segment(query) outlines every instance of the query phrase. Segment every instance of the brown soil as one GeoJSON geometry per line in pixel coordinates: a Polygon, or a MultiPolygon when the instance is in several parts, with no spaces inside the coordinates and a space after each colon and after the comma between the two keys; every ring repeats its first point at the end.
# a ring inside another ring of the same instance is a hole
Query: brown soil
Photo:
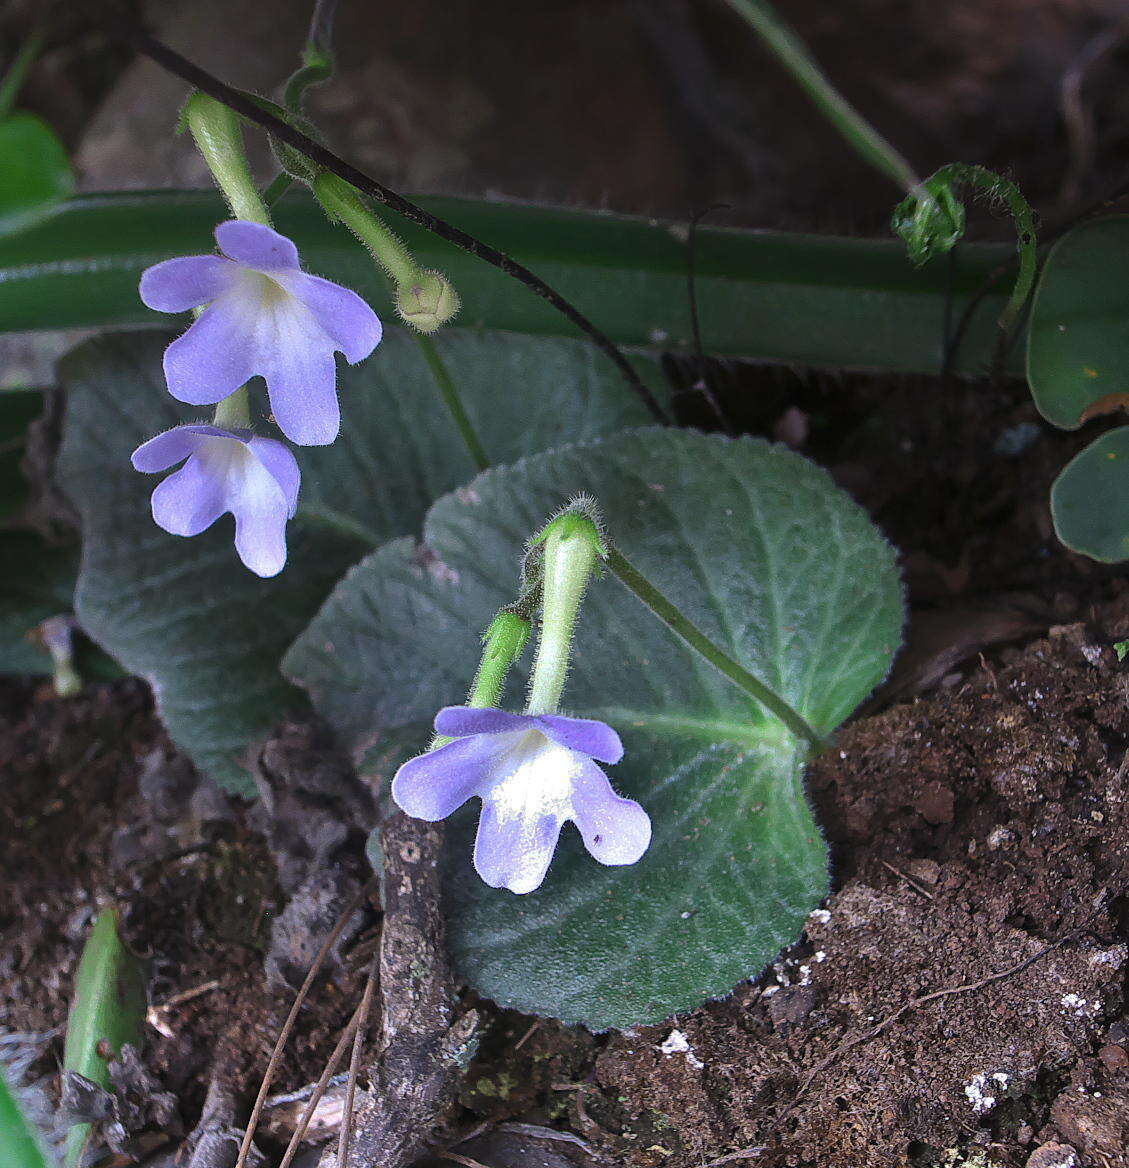
{"type": "MultiPolygon", "coordinates": [[[[697,1168],[714,1163],[842,1167],[1129,1166],[1129,1021],[1126,1017],[1129,673],[1110,646],[1129,635],[1129,589],[1118,573],[1066,553],[1052,536],[1046,499],[1054,474],[1104,423],[1064,436],[1040,424],[1023,386],[718,368],[716,388],[736,429],[789,439],[836,474],[901,549],[914,616],[893,683],[811,768],[810,788],[833,851],[836,891],[781,962],[730,997],[660,1026],[600,1037],[491,1008],[448,1138],[484,1129],[453,1152],[493,1168],[603,1164],[697,1168]]],[[[349,6],[341,82],[316,98],[333,141],[395,184],[468,193],[489,190],[675,214],[727,200],[737,222],[817,230],[884,231],[892,190],[850,154],[766,57],[750,72],[748,48],[720,6],[669,1],[635,7],[586,3],[524,9],[493,2],[437,21],[428,7],[349,6]],[[482,28],[496,29],[487,54],[464,52],[482,28]],[[525,62],[518,79],[498,62],[525,62]]],[[[327,808],[324,789],[274,815],[221,800],[170,748],[139,682],[114,682],[61,702],[43,688],[0,683],[0,760],[9,814],[0,825],[0,1021],[36,1054],[32,1076],[57,1066],[73,968],[95,906],[111,896],[123,907],[126,938],[146,958],[153,1013],[144,1060],[191,1129],[217,1081],[245,1105],[292,994],[288,987],[326,924],[302,908],[305,855],[274,856],[282,832],[301,837],[313,809],[343,824],[329,870],[359,864],[355,810],[327,808]]],[[[1078,207],[1117,184],[1125,139],[1127,49],[1116,46],[1086,76],[1098,164],[1071,163],[1057,108],[1063,71],[1121,9],[1113,0],[1010,0],[1000,5],[863,0],[837,6],[797,0],[780,4],[844,88],[925,170],[956,157],[1008,169],[1048,215],[1078,207]]],[[[87,178],[96,185],[152,185],[200,178],[188,144],[167,134],[182,92],[135,66],[90,129],[85,119],[123,62],[99,35],[53,40],[25,98],[82,146],[87,178]]],[[[236,81],[263,87],[286,72],[307,5],[215,1],[166,7],[171,38],[236,81]],[[258,30],[248,43],[213,32],[234,10],[233,27],[258,30]]],[[[315,990],[279,1074],[282,1092],[315,1080],[357,998],[376,928],[366,917],[315,990]]],[[[0,22],[5,46],[22,31],[34,6],[16,5],[0,22]]],[[[710,425],[700,401],[684,401],[683,421],[710,425]]],[[[979,214],[974,235],[1011,230],[979,214]]]]}

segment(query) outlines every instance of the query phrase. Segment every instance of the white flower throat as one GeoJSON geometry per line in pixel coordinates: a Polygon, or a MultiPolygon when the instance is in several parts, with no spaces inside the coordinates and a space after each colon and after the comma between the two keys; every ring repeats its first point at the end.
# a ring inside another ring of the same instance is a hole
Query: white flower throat
{"type": "Polygon", "coordinates": [[[581,770],[583,760],[572,751],[550,740],[538,729],[521,732],[513,746],[499,759],[494,771],[495,783],[490,790],[490,799],[500,819],[504,820],[532,818],[547,814],[562,819],[571,817],[573,785],[581,770]]]}

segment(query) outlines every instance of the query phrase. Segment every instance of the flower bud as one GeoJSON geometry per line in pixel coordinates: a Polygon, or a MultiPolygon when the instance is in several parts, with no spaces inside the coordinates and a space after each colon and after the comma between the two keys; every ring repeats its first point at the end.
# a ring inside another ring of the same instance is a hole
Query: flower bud
{"type": "Polygon", "coordinates": [[[397,311],[404,321],[425,334],[433,333],[455,316],[460,308],[460,297],[443,273],[432,270],[420,270],[412,281],[400,285],[397,290],[395,300],[397,311]]]}
{"type": "Polygon", "coordinates": [[[965,209],[954,193],[951,183],[936,175],[923,183],[895,208],[892,218],[892,229],[906,244],[910,260],[917,267],[930,259],[948,252],[960,241],[965,231],[965,209]]]}

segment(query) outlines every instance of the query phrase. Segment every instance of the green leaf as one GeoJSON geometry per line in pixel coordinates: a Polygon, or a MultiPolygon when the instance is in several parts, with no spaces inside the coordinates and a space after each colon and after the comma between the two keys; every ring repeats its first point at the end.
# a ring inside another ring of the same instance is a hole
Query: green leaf
{"type": "Polygon", "coordinates": [[[1051,490],[1051,511],[1057,536],[1065,546],[1099,561],[1110,563],[1129,559],[1129,427],[1120,427],[1102,435],[1072,459],[1058,476],[1051,490]]]}
{"type": "Polygon", "coordinates": [[[1129,262],[1129,217],[1124,215],[1083,223],[1064,235],[1052,248],[1043,267],[1032,308],[1027,351],[1027,376],[1035,402],[1042,415],[1061,429],[1077,429],[1089,417],[1129,404],[1129,286],[1124,275],[1129,262]]]}
{"type": "Polygon", "coordinates": [[[35,115],[21,112],[0,120],[0,236],[16,233],[29,227],[42,219],[74,191],[74,179],[65,148],[48,125],[35,115]]]}
{"type": "Polygon", "coordinates": [[[34,642],[32,635],[39,624],[49,617],[70,613],[74,605],[73,597],[78,565],[78,549],[74,546],[53,546],[32,532],[0,532],[0,561],[7,565],[0,579],[0,674],[50,675],[53,671],[51,658],[45,648],[34,642]]]}
{"type": "MultiPolygon", "coordinates": [[[[119,662],[151,682],[162,717],[176,743],[201,767],[231,789],[252,793],[244,756],[301,696],[278,674],[278,661],[346,569],[369,548],[417,528],[432,500],[470,478],[475,470],[416,343],[402,331],[392,329],[372,359],[338,374],[344,418],[342,436],[332,446],[296,450],[303,476],[299,515],[291,525],[289,566],[273,580],[260,580],[241,566],[233,550],[229,517],[192,540],[174,537],[154,526],[148,499],[158,479],[131,470],[130,451],[152,435],[191,416],[165,393],[161,364],[165,335],[118,335],[89,342],[64,361],[60,373],[69,393],[59,470],[62,483],[81,514],[85,544],[75,606],[83,628],[119,662]]],[[[491,459],[506,460],[570,437],[593,437],[646,419],[613,368],[584,343],[465,332],[436,340],[491,459]]]]}
{"type": "MultiPolygon", "coordinates": [[[[941,365],[946,316],[957,319],[971,299],[1014,254],[1010,244],[963,244],[955,257],[914,270],[899,242],[703,228],[696,233],[695,282],[704,347],[708,352],[784,362],[936,373],[941,365]]],[[[136,297],[137,282],[142,269],[169,256],[212,251],[212,227],[227,215],[218,196],[208,193],[83,195],[35,230],[0,244],[0,331],[155,322],[136,297]]],[[[690,350],[692,339],[686,284],[686,226],[639,218],[500,202],[427,197],[421,205],[528,265],[622,345],[690,350]]],[[[453,325],[575,338],[575,328],[551,306],[510,277],[409,223],[392,223],[422,264],[447,272],[465,305],[453,325]]],[[[309,269],[354,287],[387,315],[391,308],[387,287],[367,255],[344,229],[333,227],[307,198],[294,198],[277,207],[277,226],[297,241],[309,269]]],[[[980,373],[991,361],[1003,296],[992,291],[981,303],[956,357],[956,370],[980,373]]]]}
{"type": "Polygon", "coordinates": [[[47,1168],[47,1159],[35,1128],[23,1113],[9,1086],[2,1064],[0,1064],[0,1163],[7,1168],[47,1168]]]}
{"type": "MultiPolygon", "coordinates": [[[[146,987],[140,963],[124,946],[118,935],[118,917],[115,909],[109,907],[100,913],[93,926],[83,951],[76,976],[65,1041],[64,1068],[81,1075],[108,1090],[111,1084],[108,1063],[126,1043],[140,1047],[146,1007],[146,987]]],[[[88,1134],[87,1125],[75,1125],[67,1135],[67,1165],[77,1163],[88,1134]]]]}
{"type": "MultiPolygon", "coordinates": [[[[609,537],[623,561],[710,643],[709,660],[625,584],[636,577],[622,571],[593,584],[585,603],[564,703],[569,713],[606,720],[620,731],[628,753],[612,773],[616,785],[648,808],[656,831],[650,852],[633,868],[602,868],[587,856],[570,828],[542,890],[523,898],[489,889],[470,870],[471,808],[453,821],[451,942],[462,971],[478,991],[504,1004],[600,1028],[652,1021],[727,992],[793,940],[827,888],[826,850],[801,790],[804,747],[766,706],[713,662],[729,662],[750,674],[821,734],[828,734],[883,677],[900,638],[903,599],[892,551],[861,510],[820,469],[784,448],[672,430],[645,430],[530,457],[484,474],[437,504],[427,516],[422,549],[403,538],[380,549],[351,571],[283,661],[373,776],[388,777],[406,750],[421,748],[436,708],[462,702],[477,663],[479,634],[495,610],[513,598],[523,542],[563,502],[580,490],[595,494],[606,515],[609,537]]],[[[508,704],[517,707],[525,678],[518,666],[508,704]]]]}

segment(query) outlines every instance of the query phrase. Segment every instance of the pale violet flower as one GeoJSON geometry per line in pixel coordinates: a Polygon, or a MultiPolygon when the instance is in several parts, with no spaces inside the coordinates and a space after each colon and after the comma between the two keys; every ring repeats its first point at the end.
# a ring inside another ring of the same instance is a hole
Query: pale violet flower
{"type": "Polygon", "coordinates": [[[295,512],[301,475],[293,453],[281,442],[256,436],[246,429],[228,430],[205,424],[179,425],[145,442],[131,455],[134,468],[145,473],[157,473],[186,460],[185,465],[158,485],[152,495],[152,517],[161,528],[175,535],[194,536],[208,528],[222,515],[230,511],[235,516],[235,547],[242,562],[259,577],[275,576],[286,563],[285,525],[295,512]]]}
{"type": "Polygon", "coordinates": [[[545,877],[565,820],[574,821],[587,849],[596,860],[607,865],[628,865],[638,861],[651,843],[651,819],[637,802],[616,795],[605,773],[593,760],[614,764],[624,755],[617,732],[602,722],[555,715],[519,715],[492,708],[447,707],[436,715],[435,730],[455,740],[401,765],[392,783],[393,800],[410,816],[429,821],[444,819],[474,795],[483,800],[474,853],[474,866],[486,884],[525,894],[538,888],[545,877]]]}
{"type": "Polygon", "coordinates": [[[186,332],[168,346],[164,359],[165,378],[172,397],[193,405],[215,404],[227,397],[257,374],[266,380],[273,416],[285,435],[299,445],[328,445],[338,434],[340,419],[336,390],[335,351],[341,351],[352,365],[367,357],[382,339],[382,325],[369,305],[354,292],[301,270],[296,245],[270,227],[250,221],[230,220],[216,227],[215,236],[222,254],[173,258],[149,268],[141,276],[140,295],[146,306],[158,311],[176,313],[208,305],[186,332]]]}

